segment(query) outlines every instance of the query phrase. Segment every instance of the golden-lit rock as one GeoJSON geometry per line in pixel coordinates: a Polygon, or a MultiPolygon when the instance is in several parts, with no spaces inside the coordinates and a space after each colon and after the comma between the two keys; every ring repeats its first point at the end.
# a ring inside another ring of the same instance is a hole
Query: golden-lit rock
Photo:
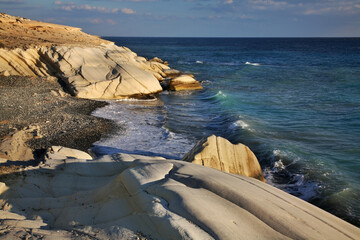
{"type": "Polygon", "coordinates": [[[264,182],[265,180],[259,163],[254,153],[246,146],[240,143],[235,145],[231,143],[227,140],[223,138],[214,135],[203,139],[198,142],[191,151],[184,156],[183,160],[188,162],[192,162],[201,165],[217,169],[225,172],[242,175],[255,178],[260,180],[264,182]]]}

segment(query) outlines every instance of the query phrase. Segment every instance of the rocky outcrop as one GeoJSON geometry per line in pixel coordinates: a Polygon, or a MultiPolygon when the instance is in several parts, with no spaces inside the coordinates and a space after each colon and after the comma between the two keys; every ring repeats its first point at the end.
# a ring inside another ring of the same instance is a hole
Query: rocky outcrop
{"type": "Polygon", "coordinates": [[[167,89],[172,91],[191,90],[199,90],[203,89],[203,88],[198,81],[194,79],[191,75],[182,74],[182,75],[175,77],[169,80],[168,84],[167,89]]]}
{"type": "Polygon", "coordinates": [[[66,84],[68,90],[74,95],[81,98],[110,99],[124,98],[134,96],[145,95],[163,91],[157,79],[161,79],[164,74],[161,70],[170,68],[162,63],[148,61],[144,58],[138,56],[133,52],[126,48],[111,44],[107,45],[94,47],[75,47],[59,46],[32,48],[24,50],[20,49],[10,50],[4,49],[0,49],[0,69],[7,72],[11,75],[32,76],[48,76],[55,75],[62,79],[66,84]]]}
{"type": "Polygon", "coordinates": [[[32,48],[36,46],[47,46],[49,47],[53,45],[80,46],[98,46],[101,44],[109,44],[110,42],[102,39],[97,36],[87,34],[81,31],[81,28],[67,26],[37,21],[21,17],[13,16],[4,13],[0,13],[0,46],[9,49],[24,48],[32,48]]]}
{"type": "Polygon", "coordinates": [[[154,157],[124,154],[118,154],[91,159],[84,153],[84,159],[75,158],[81,153],[72,153],[69,149],[53,148],[44,164],[23,169],[20,174],[2,175],[0,185],[0,233],[3,239],[23,239],[27,238],[54,239],[207,239],[357,239],[360,234],[359,229],[328,213],[304,201],[264,183],[249,177],[225,173],[217,170],[186,162],[154,157]]]}
{"type": "Polygon", "coordinates": [[[69,92],[75,96],[82,98],[105,99],[115,99],[133,97],[140,97],[162,91],[159,81],[163,81],[166,78],[178,76],[180,72],[169,67],[167,63],[158,58],[154,58],[149,61],[125,47],[119,47],[108,41],[84,33],[78,28],[34,21],[27,19],[0,14],[1,27],[0,34],[0,76],[18,75],[23,76],[55,76],[60,78],[65,84],[69,92]],[[41,38],[35,37],[41,35],[41,38]]]}
{"type": "Polygon", "coordinates": [[[246,146],[240,143],[235,145],[231,143],[227,140],[223,138],[212,135],[211,137],[205,138],[201,140],[184,156],[182,160],[217,169],[225,172],[242,175],[255,178],[260,180],[264,182],[265,180],[259,163],[254,153],[246,146]]]}

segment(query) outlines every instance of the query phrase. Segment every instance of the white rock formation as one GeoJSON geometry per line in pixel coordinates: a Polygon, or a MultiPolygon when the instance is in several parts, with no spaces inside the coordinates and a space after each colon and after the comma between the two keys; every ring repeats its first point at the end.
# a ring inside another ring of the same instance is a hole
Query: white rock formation
{"type": "Polygon", "coordinates": [[[19,177],[2,175],[2,179],[6,184],[0,183],[0,232],[5,238],[18,239],[33,236],[41,236],[46,239],[60,238],[105,239],[134,239],[141,237],[156,239],[334,239],[357,239],[360,235],[360,230],[348,223],[306,202],[262,182],[248,177],[226,173],[210,168],[187,162],[135,155],[121,154],[86,160],[73,158],[80,153],[63,158],[70,150],[56,148],[50,155],[46,163],[38,167],[30,167],[24,170],[19,177]]]}
{"type": "Polygon", "coordinates": [[[138,56],[126,47],[119,47],[113,44],[103,45],[101,46],[59,46],[47,47],[47,46],[31,48],[25,50],[19,49],[10,50],[6,49],[0,49],[0,70],[11,75],[34,76],[44,76],[55,75],[59,77],[66,83],[68,88],[73,95],[82,98],[114,99],[145,95],[163,91],[158,81],[163,79],[166,75],[162,70],[170,69],[167,65],[154,61],[148,61],[144,58],[138,56]]]}

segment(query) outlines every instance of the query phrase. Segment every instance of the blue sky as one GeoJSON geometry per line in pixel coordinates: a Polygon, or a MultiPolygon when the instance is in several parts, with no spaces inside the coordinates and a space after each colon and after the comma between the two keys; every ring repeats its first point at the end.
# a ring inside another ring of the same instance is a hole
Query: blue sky
{"type": "Polygon", "coordinates": [[[134,36],[197,37],[342,37],[360,37],[360,0],[307,0],[303,1],[293,0],[69,0],[0,0],[0,12],[26,17],[32,19],[79,27],[88,33],[103,36],[134,36]]]}

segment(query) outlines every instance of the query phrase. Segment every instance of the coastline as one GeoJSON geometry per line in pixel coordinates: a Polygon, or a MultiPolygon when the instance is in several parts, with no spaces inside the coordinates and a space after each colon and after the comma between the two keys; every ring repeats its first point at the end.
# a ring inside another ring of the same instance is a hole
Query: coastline
{"type": "MultiPolygon", "coordinates": [[[[108,133],[116,132],[116,128],[122,127],[109,120],[93,116],[92,112],[96,109],[106,106],[107,102],[76,98],[64,92],[56,77],[35,77],[9,76],[0,78],[0,102],[3,109],[0,121],[0,139],[15,149],[1,152],[0,202],[2,217],[0,234],[12,234],[16,231],[42,238],[41,234],[52,237],[60,232],[61,237],[76,238],[79,233],[81,237],[100,239],[126,237],[199,239],[210,238],[230,239],[237,235],[246,238],[314,238],[325,237],[329,239],[347,238],[355,239],[360,230],[348,223],[316,207],[271,186],[253,179],[163,157],[122,153],[95,157],[75,149],[86,151],[95,142],[108,133]],[[34,153],[35,162],[24,156],[30,151],[34,153]],[[22,160],[15,158],[24,155],[22,160]]],[[[157,74],[148,68],[168,65],[149,61],[124,48],[111,47],[102,49],[100,56],[104,53],[107,58],[109,51],[135,56],[132,60],[149,71],[135,80],[146,80],[149,75],[157,83],[169,75],[156,67],[157,74]]],[[[79,68],[80,74],[75,68],[63,68],[78,75],[67,75],[76,78],[83,77],[83,69],[91,77],[98,76],[95,53],[98,49],[84,47],[76,54],[84,60],[79,68]],[[93,57],[92,64],[86,65],[85,57],[93,57]],[[83,56],[86,51],[91,54],[83,56]]],[[[121,66],[116,65],[104,81],[111,82],[102,88],[106,90],[113,84],[112,80],[117,79],[115,92],[104,96],[116,97],[124,73],[121,66]]],[[[107,72],[112,63],[106,58],[102,67],[103,72],[107,72]]],[[[94,90],[103,81],[93,83],[94,90]]],[[[90,99],[93,92],[84,91],[90,99]]],[[[11,61],[7,61],[8,65],[14,68],[11,61]]],[[[133,71],[134,66],[126,66],[133,71]]]]}

